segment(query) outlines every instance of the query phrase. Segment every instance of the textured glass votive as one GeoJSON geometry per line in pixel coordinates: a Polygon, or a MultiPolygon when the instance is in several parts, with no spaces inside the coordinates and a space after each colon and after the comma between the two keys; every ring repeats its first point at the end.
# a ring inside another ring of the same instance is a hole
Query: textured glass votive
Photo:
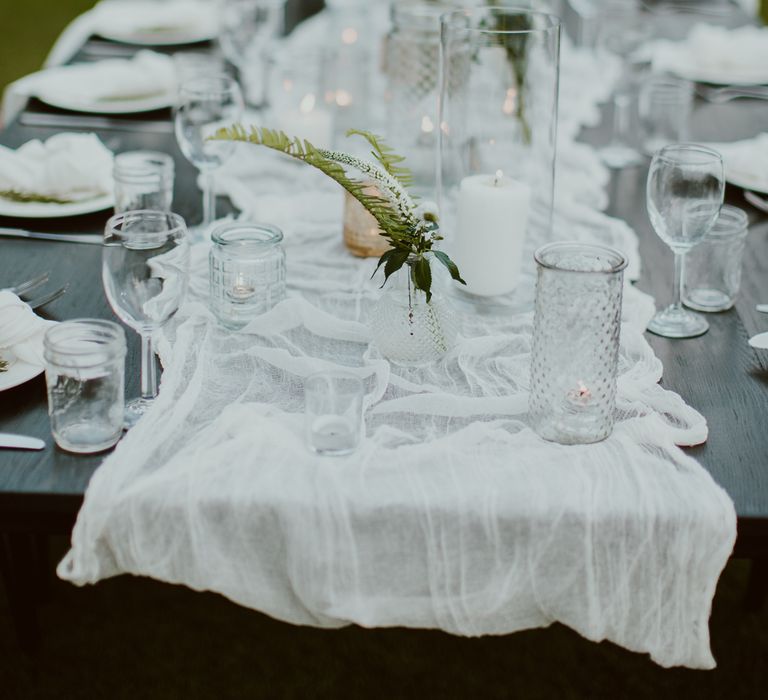
{"type": "Polygon", "coordinates": [[[211,306],[218,319],[225,327],[236,330],[244,326],[253,319],[271,309],[285,297],[286,273],[285,254],[281,244],[284,235],[277,227],[266,225],[234,223],[221,226],[214,230],[211,237],[213,243],[209,257],[211,306]]]}
{"type": "Polygon", "coordinates": [[[173,159],[167,154],[150,151],[131,151],[116,155],[114,162],[113,174],[115,193],[115,213],[139,210],[150,210],[170,212],[172,203],[175,167],[173,159]]]}
{"type": "Polygon", "coordinates": [[[126,350],[125,333],[120,325],[108,321],[83,319],[59,323],[48,330],[44,338],[44,351],[49,412],[53,437],[59,447],[73,453],[92,453],[108,449],[120,439],[124,424],[124,370],[126,350]]]}
{"type": "Polygon", "coordinates": [[[319,372],[308,377],[305,382],[305,404],[306,438],[309,449],[317,454],[329,456],[343,456],[353,453],[359,444],[363,430],[363,411],[362,406],[364,391],[363,383],[357,376],[349,372],[340,370],[319,372]]]}
{"type": "Polygon", "coordinates": [[[719,217],[703,241],[688,252],[685,263],[685,286],[683,296],[683,303],[690,308],[706,312],[716,312],[730,309],[734,304],[740,288],[742,261],[748,230],[748,218],[745,212],[736,207],[726,205],[721,208],[719,217]]]}
{"type": "Polygon", "coordinates": [[[627,263],[618,251],[606,247],[563,241],[545,246],[535,252],[537,267],[537,282],[531,366],[529,413],[533,428],[542,438],[563,444],[593,443],[605,439],[613,430],[622,299],[623,271],[627,263]]]}

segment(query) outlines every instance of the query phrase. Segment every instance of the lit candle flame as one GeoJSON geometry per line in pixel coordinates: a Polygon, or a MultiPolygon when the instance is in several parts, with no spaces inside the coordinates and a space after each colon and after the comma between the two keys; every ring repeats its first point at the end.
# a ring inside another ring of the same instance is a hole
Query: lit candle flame
{"type": "Polygon", "coordinates": [[[300,103],[299,109],[302,114],[307,114],[311,113],[314,109],[316,104],[316,98],[313,93],[309,93],[303,97],[300,103]]]}
{"type": "Polygon", "coordinates": [[[341,34],[341,39],[344,44],[349,45],[356,43],[358,39],[358,33],[356,29],[351,27],[348,27],[343,30],[341,34]]]}
{"type": "Polygon", "coordinates": [[[336,103],[340,107],[346,107],[352,104],[352,96],[347,90],[340,89],[336,91],[335,99],[336,103]]]}
{"type": "Polygon", "coordinates": [[[503,113],[507,115],[512,115],[515,113],[516,105],[516,100],[517,94],[515,88],[511,88],[507,90],[505,99],[502,108],[503,113]]]}

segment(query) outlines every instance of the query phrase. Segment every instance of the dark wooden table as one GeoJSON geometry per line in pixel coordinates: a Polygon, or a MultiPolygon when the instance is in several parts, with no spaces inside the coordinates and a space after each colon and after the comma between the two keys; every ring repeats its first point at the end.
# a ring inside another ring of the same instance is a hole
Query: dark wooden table
{"type": "MultiPolygon", "coordinates": [[[[748,210],[751,219],[741,296],[734,310],[708,315],[711,331],[697,339],[672,341],[648,335],[664,366],[663,386],[675,391],[707,417],[711,433],[707,444],[689,450],[727,491],[735,503],[738,519],[738,538],[734,555],[754,559],[751,598],[758,603],[765,588],[768,545],[768,352],[750,349],[746,338],[768,328],[768,316],[755,312],[755,303],[768,303],[768,217],[746,204],[739,189],[729,187],[726,200],[748,210]]],[[[36,582],[44,557],[39,553],[47,535],[70,532],[88,482],[105,456],[74,456],[54,447],[47,414],[43,376],[0,394],[0,432],[22,433],[46,440],[44,452],[0,451],[0,531],[3,535],[0,557],[20,639],[27,647],[35,644],[34,601],[36,582]]],[[[91,245],[0,239],[0,287],[12,285],[43,271],[51,271],[51,286],[69,283],[69,293],[44,309],[42,315],[58,320],[86,317],[115,319],[104,298],[100,275],[101,248],[91,245]]],[[[671,298],[672,255],[650,229],[645,207],[644,188],[647,169],[646,165],[615,173],[610,185],[611,213],[627,220],[639,235],[644,265],[640,288],[653,294],[661,305],[671,298]]],[[[131,117],[118,117],[120,127],[96,132],[115,152],[146,148],[171,153],[177,165],[173,208],[192,225],[201,219],[200,194],[196,186],[196,171],[183,159],[172,134],[140,131],[131,117]]],[[[768,103],[744,99],[724,105],[696,104],[691,135],[696,140],[723,141],[753,136],[768,129],[768,103]]],[[[110,212],[74,218],[35,221],[0,218],[0,225],[41,230],[100,234],[110,212]]],[[[61,129],[26,126],[18,119],[0,132],[0,143],[15,148],[31,138],[48,138],[61,129]]],[[[139,336],[128,330],[127,396],[138,394],[139,336]]],[[[608,140],[605,126],[585,133],[587,139],[597,144],[608,140]]],[[[31,101],[27,109],[36,113],[51,110],[31,101]]],[[[149,116],[170,120],[169,111],[149,116]]]]}

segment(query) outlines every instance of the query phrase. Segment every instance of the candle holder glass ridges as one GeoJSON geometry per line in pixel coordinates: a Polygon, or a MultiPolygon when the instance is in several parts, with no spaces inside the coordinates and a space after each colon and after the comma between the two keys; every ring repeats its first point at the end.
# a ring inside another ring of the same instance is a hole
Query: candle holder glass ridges
{"type": "Polygon", "coordinates": [[[282,234],[276,227],[264,225],[235,223],[219,226],[212,234],[212,247],[209,255],[211,308],[223,326],[233,330],[240,329],[253,319],[271,309],[285,297],[286,277],[285,254],[281,246],[282,234]]]}
{"type": "Polygon", "coordinates": [[[580,444],[597,442],[609,436],[613,428],[622,300],[623,276],[626,260],[618,251],[606,247],[570,242],[549,244],[536,251],[537,279],[531,370],[529,413],[532,426],[542,438],[563,444],[580,444]]]}
{"type": "Polygon", "coordinates": [[[457,263],[467,284],[460,293],[481,307],[486,307],[514,293],[531,250],[549,241],[551,227],[554,179],[559,63],[560,21],[554,16],[515,8],[483,7],[446,14],[441,18],[441,58],[439,116],[439,203],[446,250],[457,263]]]}

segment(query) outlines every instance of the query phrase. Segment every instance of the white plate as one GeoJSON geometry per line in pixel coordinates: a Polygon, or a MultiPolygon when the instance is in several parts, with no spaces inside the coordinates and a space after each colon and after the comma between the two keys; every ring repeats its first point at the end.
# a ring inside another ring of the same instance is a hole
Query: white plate
{"type": "Polygon", "coordinates": [[[133,32],[127,33],[114,30],[99,29],[98,34],[103,38],[117,42],[141,46],[171,46],[196,43],[213,40],[217,34],[216,28],[199,26],[192,28],[180,28],[162,32],[133,32]]]}
{"type": "Polygon", "coordinates": [[[43,367],[29,364],[19,359],[9,350],[4,350],[0,352],[0,358],[9,363],[7,370],[0,373],[0,391],[12,388],[20,385],[30,380],[39,375],[44,371],[43,367]]]}
{"type": "Polygon", "coordinates": [[[17,202],[4,199],[0,197],[0,216],[27,218],[54,218],[74,216],[102,211],[111,208],[114,203],[114,195],[106,194],[94,198],[65,204],[34,202],[17,202]]]}
{"type": "Polygon", "coordinates": [[[161,93],[144,98],[119,100],[101,100],[97,101],[81,100],[59,93],[40,90],[36,96],[43,102],[51,106],[72,111],[102,114],[126,114],[146,112],[170,107],[175,103],[176,95],[172,92],[161,93]]]}
{"type": "Polygon", "coordinates": [[[768,180],[764,179],[757,175],[750,173],[741,172],[730,169],[726,166],[726,180],[730,183],[741,188],[764,194],[768,194],[768,180]]]}

